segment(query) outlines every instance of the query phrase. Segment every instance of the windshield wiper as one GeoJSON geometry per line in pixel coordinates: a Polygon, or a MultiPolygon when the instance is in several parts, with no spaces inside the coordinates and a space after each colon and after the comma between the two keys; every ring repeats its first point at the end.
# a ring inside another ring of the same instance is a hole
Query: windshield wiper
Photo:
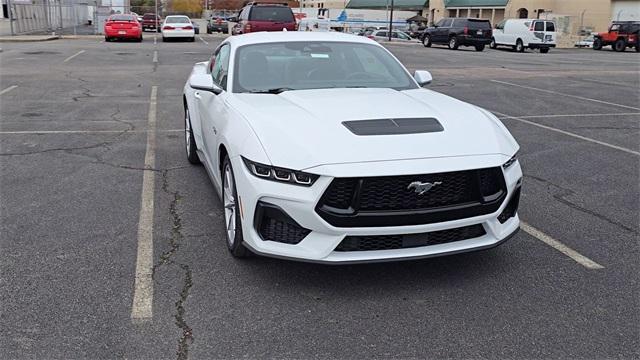
{"type": "Polygon", "coordinates": [[[262,94],[279,94],[286,91],[294,90],[296,90],[291,88],[285,87],[278,87],[280,88],[275,88],[264,90],[252,90],[248,91],[251,93],[262,94]]]}

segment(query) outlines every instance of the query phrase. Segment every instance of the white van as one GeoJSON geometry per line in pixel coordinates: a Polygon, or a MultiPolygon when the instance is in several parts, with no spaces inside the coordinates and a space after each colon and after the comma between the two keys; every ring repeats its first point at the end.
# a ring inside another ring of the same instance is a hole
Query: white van
{"type": "Polygon", "coordinates": [[[496,25],[490,46],[493,50],[499,46],[510,46],[518,52],[524,52],[526,48],[533,49],[540,49],[540,53],[547,53],[549,49],[556,46],[556,26],[554,22],[550,20],[538,19],[506,19],[496,25]]]}
{"type": "Polygon", "coordinates": [[[302,18],[298,24],[298,31],[314,31],[325,32],[330,31],[330,20],[323,18],[302,18]]]}

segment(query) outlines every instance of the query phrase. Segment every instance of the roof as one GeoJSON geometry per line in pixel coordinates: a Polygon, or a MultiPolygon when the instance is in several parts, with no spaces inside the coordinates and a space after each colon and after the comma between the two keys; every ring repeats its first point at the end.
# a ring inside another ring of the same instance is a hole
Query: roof
{"type": "MultiPolygon", "coordinates": [[[[350,0],[345,8],[350,9],[386,9],[390,1],[388,0],[350,0]]],[[[410,10],[419,11],[429,7],[429,0],[394,0],[394,10],[410,10]]]]}
{"type": "Polygon", "coordinates": [[[258,32],[228,37],[225,41],[236,47],[246,45],[265,43],[284,42],[309,41],[330,41],[373,44],[378,44],[378,43],[363,36],[360,36],[338,32],[316,32],[294,31],[279,31],[275,32],[258,32]]]}
{"type": "Polygon", "coordinates": [[[445,4],[444,4],[446,8],[453,7],[505,7],[509,0],[445,0],[445,4]]]}

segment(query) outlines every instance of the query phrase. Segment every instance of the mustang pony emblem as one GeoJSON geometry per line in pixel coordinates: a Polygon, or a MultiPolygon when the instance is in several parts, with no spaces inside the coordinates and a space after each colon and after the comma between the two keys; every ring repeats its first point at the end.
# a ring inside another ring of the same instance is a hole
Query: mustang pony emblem
{"type": "Polygon", "coordinates": [[[413,188],[415,192],[419,195],[422,195],[436,186],[442,184],[442,182],[432,182],[434,183],[426,182],[414,181],[408,185],[407,189],[411,189],[413,188]]]}

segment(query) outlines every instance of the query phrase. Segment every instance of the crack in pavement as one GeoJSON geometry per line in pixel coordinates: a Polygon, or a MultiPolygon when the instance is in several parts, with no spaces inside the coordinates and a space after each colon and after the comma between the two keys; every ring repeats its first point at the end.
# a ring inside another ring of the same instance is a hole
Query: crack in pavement
{"type": "Polygon", "coordinates": [[[597,217],[597,218],[637,235],[639,232],[635,229],[614,220],[610,219],[606,216],[581,206],[565,198],[568,196],[577,194],[572,189],[565,188],[550,181],[546,179],[531,175],[525,174],[524,176],[535,180],[544,183],[548,184],[555,188],[560,190],[560,192],[552,194],[553,198],[561,203],[581,212],[597,217]]]}
{"type": "Polygon", "coordinates": [[[167,194],[173,197],[169,207],[169,211],[172,217],[172,226],[170,242],[170,249],[161,254],[159,260],[152,268],[152,279],[154,278],[157,270],[162,266],[176,265],[184,272],[184,279],[178,300],[175,303],[175,312],[174,317],[176,326],[181,329],[182,333],[178,341],[178,348],[176,354],[178,360],[186,360],[188,357],[189,344],[193,343],[193,331],[188,325],[185,319],[185,303],[189,295],[189,291],[193,284],[192,276],[192,272],[189,265],[177,262],[173,258],[179,249],[185,236],[182,233],[182,220],[178,211],[178,203],[181,199],[180,191],[169,191],[169,185],[168,174],[169,170],[162,170],[162,190],[167,194]]]}

